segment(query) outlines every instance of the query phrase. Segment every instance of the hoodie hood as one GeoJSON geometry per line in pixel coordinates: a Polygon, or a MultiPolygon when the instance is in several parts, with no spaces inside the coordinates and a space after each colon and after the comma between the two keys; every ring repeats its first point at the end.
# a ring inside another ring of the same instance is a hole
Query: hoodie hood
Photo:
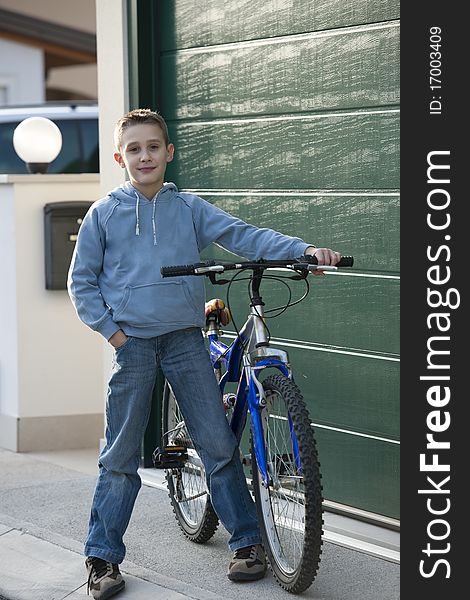
{"type": "Polygon", "coordinates": [[[107,195],[116,199],[121,203],[135,205],[135,235],[140,236],[140,204],[152,204],[152,221],[153,243],[156,247],[157,244],[157,227],[155,218],[156,204],[157,200],[160,196],[169,192],[176,193],[178,190],[175,184],[171,182],[162,184],[163,185],[154,197],[150,200],[140,192],[127,180],[125,183],[111,191],[111,192],[107,195]]]}
{"type": "Polygon", "coordinates": [[[129,180],[126,182],[108,193],[108,196],[111,196],[126,204],[136,204],[136,196],[139,197],[140,201],[148,203],[151,202],[160,195],[170,191],[177,192],[178,190],[175,184],[171,182],[165,183],[163,185],[154,197],[150,200],[147,198],[132,185],[129,180]]]}

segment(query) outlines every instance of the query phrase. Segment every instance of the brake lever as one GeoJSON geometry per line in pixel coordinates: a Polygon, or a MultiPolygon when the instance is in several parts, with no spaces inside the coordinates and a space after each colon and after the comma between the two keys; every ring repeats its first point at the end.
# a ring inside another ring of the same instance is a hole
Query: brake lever
{"type": "Polygon", "coordinates": [[[305,280],[307,277],[309,273],[309,270],[307,269],[296,269],[296,273],[297,272],[300,274],[290,276],[287,278],[294,280],[305,280]]]}
{"type": "Polygon", "coordinates": [[[336,266],[326,265],[320,265],[314,264],[307,262],[299,262],[289,266],[294,270],[300,273],[299,275],[295,275],[289,278],[296,280],[301,280],[306,278],[309,273],[317,271],[336,271],[338,270],[336,266]]]}
{"type": "Polygon", "coordinates": [[[216,279],[216,275],[218,275],[214,272],[209,272],[207,275],[213,285],[224,285],[230,283],[230,280],[226,279],[216,279]]]}

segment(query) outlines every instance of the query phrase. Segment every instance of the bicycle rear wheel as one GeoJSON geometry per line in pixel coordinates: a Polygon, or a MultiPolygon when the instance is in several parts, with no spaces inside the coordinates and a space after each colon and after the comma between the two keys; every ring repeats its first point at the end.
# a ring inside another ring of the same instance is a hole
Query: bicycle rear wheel
{"type": "Polygon", "coordinates": [[[317,573],[322,549],[322,494],[321,477],[314,436],[306,406],[299,389],[291,380],[281,374],[267,377],[263,384],[268,404],[262,413],[269,481],[269,487],[263,486],[261,476],[257,467],[252,439],[252,466],[253,486],[264,547],[273,573],[279,584],[286,590],[293,593],[300,593],[311,585],[317,573]]]}
{"type": "Polygon", "coordinates": [[[165,382],[163,397],[162,414],[162,422],[163,432],[168,433],[166,443],[186,446],[188,454],[188,459],[183,468],[174,468],[166,470],[166,477],[170,500],[178,524],[185,535],[192,541],[199,543],[207,542],[214,534],[219,524],[218,518],[212,507],[207,487],[205,470],[191,440],[175,397],[169,384],[165,382]]]}

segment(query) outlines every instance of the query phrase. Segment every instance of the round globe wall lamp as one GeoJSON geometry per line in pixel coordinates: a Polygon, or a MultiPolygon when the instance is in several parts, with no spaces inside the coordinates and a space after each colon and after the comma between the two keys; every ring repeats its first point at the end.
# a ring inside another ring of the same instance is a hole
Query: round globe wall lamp
{"type": "Polygon", "coordinates": [[[62,147],[62,135],[60,130],[56,124],[49,119],[42,117],[30,117],[25,119],[15,128],[13,136],[13,142],[14,148],[19,157],[25,162],[29,172],[33,174],[40,173],[46,173],[49,165],[58,155],[62,147]]]}

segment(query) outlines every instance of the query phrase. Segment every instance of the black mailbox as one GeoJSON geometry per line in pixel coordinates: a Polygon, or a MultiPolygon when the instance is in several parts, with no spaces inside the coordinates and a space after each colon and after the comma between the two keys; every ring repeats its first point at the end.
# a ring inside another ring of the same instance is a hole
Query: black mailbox
{"type": "Polygon", "coordinates": [[[67,275],[81,222],[92,202],[86,201],[72,201],[70,202],[59,202],[49,203],[44,206],[45,253],[46,290],[67,289],[67,275]]]}

